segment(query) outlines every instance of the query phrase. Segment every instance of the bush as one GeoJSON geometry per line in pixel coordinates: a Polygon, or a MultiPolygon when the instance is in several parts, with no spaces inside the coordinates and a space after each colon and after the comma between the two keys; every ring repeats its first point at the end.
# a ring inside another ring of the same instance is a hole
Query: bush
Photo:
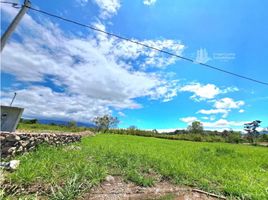
{"type": "Polygon", "coordinates": [[[77,127],[77,123],[74,121],[69,121],[67,125],[67,127],[72,128],[76,128],[77,127]]]}
{"type": "Polygon", "coordinates": [[[259,137],[258,141],[261,142],[268,142],[268,134],[261,134],[259,137]]]}
{"type": "Polygon", "coordinates": [[[240,143],[242,141],[241,136],[241,134],[240,133],[232,132],[234,133],[229,133],[226,138],[227,142],[232,143],[240,143]]]}
{"type": "Polygon", "coordinates": [[[21,118],[20,121],[20,123],[29,124],[37,124],[38,122],[38,120],[36,119],[25,119],[21,118]]]}
{"type": "Polygon", "coordinates": [[[110,129],[108,133],[112,134],[129,135],[133,135],[147,137],[153,137],[166,139],[175,140],[185,140],[189,141],[206,142],[229,142],[238,143],[243,141],[241,138],[239,133],[234,133],[234,135],[230,135],[229,139],[222,136],[208,133],[204,134],[188,133],[186,133],[180,130],[180,134],[168,133],[167,134],[163,133],[162,134],[152,131],[147,131],[136,129],[110,129]]]}

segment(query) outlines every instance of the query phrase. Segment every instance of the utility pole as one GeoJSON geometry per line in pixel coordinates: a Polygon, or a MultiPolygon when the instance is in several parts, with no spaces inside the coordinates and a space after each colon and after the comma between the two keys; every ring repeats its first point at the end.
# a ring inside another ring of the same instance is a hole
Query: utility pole
{"type": "Polygon", "coordinates": [[[28,9],[31,5],[30,1],[29,0],[25,0],[24,3],[19,12],[14,19],[5,32],[1,37],[1,53],[8,39],[11,35],[12,33],[15,29],[17,25],[20,21],[28,9]]]}
{"type": "Polygon", "coordinates": [[[15,92],[11,102],[10,105],[11,107],[13,103],[13,101],[14,101],[17,94],[16,92],[15,92]]]}

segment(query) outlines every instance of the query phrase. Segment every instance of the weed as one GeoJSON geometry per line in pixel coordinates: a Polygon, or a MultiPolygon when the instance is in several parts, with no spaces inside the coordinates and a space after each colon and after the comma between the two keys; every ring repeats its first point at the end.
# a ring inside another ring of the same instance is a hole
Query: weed
{"type": "Polygon", "coordinates": [[[86,184],[85,183],[81,183],[81,181],[79,181],[79,176],[76,174],[74,177],[70,178],[64,186],[56,185],[51,187],[52,194],[51,192],[50,199],[53,200],[72,200],[74,199],[85,190],[86,186],[85,188],[86,184]]]}
{"type": "Polygon", "coordinates": [[[233,154],[235,154],[234,150],[232,149],[220,147],[217,147],[215,150],[215,155],[218,156],[225,156],[228,155],[226,156],[233,154]]]}
{"type": "Polygon", "coordinates": [[[146,187],[151,186],[155,185],[154,184],[154,178],[152,177],[147,177],[141,174],[134,169],[131,169],[127,170],[126,174],[126,178],[131,181],[137,184],[138,185],[146,187]]]}
{"type": "Polygon", "coordinates": [[[165,195],[157,199],[158,200],[172,200],[176,199],[175,195],[173,194],[169,194],[165,195]]]}

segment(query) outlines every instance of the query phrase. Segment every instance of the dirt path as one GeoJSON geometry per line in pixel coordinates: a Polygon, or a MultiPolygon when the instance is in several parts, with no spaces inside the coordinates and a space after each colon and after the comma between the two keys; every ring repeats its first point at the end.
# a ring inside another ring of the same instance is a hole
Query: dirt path
{"type": "Polygon", "coordinates": [[[134,184],[125,182],[121,177],[115,176],[117,177],[110,177],[110,180],[106,180],[99,186],[94,188],[90,191],[82,196],[79,200],[150,200],[154,199],[169,200],[205,200],[226,199],[224,198],[217,198],[210,195],[195,191],[191,188],[175,186],[167,182],[158,182],[155,186],[151,187],[141,187],[134,184]]]}

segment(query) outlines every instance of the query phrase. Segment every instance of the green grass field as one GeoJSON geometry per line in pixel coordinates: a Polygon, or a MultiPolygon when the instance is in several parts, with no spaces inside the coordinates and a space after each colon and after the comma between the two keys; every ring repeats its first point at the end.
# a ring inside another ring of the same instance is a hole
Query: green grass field
{"type": "Polygon", "coordinates": [[[75,127],[62,126],[58,125],[42,124],[37,123],[31,124],[23,123],[19,123],[17,130],[20,131],[40,132],[51,132],[55,131],[62,132],[80,132],[88,130],[92,130],[90,128],[80,127],[75,126],[75,127]]]}
{"type": "Polygon", "coordinates": [[[8,179],[14,184],[27,186],[33,184],[52,185],[56,192],[49,199],[59,199],[56,194],[64,194],[74,190],[66,199],[73,195],[77,195],[84,190],[80,188],[87,188],[97,184],[104,179],[107,174],[120,174],[125,178],[140,185],[147,186],[153,185],[157,176],[169,180],[175,184],[186,185],[199,188],[213,193],[222,194],[230,198],[251,199],[268,199],[268,149],[264,147],[258,147],[234,144],[181,141],[167,140],[154,138],[120,135],[103,134],[93,137],[83,138],[82,143],[74,144],[82,149],[69,149],[66,147],[41,147],[36,151],[16,158],[21,160],[21,166],[14,172],[8,175],[8,179]],[[62,184],[67,182],[71,184],[62,184]]]}

